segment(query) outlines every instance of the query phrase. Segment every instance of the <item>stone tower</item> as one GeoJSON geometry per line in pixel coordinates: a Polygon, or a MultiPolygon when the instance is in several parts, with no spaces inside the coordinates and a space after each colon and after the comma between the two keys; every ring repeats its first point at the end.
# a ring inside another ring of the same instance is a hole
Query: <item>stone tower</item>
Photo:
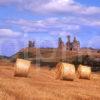
{"type": "Polygon", "coordinates": [[[59,38],[58,43],[58,48],[63,49],[64,47],[64,43],[61,38],[59,38]]]}
{"type": "Polygon", "coordinates": [[[28,47],[31,48],[31,47],[34,48],[35,46],[35,41],[31,42],[33,41],[29,41],[28,43],[28,47]]]}
{"type": "Polygon", "coordinates": [[[70,35],[69,36],[68,34],[67,39],[70,44],[70,35]]]}
{"type": "Polygon", "coordinates": [[[35,47],[35,41],[33,41],[32,46],[33,47],[35,47]]]}
{"type": "Polygon", "coordinates": [[[72,50],[78,51],[80,48],[80,43],[76,38],[75,36],[72,44],[73,44],[73,46],[72,50]]]}
{"type": "Polygon", "coordinates": [[[62,60],[66,57],[65,54],[66,56],[65,51],[65,47],[64,43],[60,37],[58,40],[58,47],[56,55],[58,56],[56,56],[59,61],[64,61],[62,60]]]}
{"type": "Polygon", "coordinates": [[[67,38],[66,49],[67,50],[71,50],[72,48],[72,44],[70,40],[70,35],[68,35],[67,38]]]}

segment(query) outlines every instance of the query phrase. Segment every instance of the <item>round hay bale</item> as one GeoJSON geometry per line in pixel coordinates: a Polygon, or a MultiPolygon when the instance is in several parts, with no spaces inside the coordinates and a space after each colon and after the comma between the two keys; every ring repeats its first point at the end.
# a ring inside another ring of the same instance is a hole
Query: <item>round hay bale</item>
{"type": "Polygon", "coordinates": [[[56,79],[60,79],[69,80],[74,80],[75,76],[75,66],[71,64],[67,63],[58,63],[56,67],[56,79]]]}
{"type": "Polygon", "coordinates": [[[91,67],[80,65],[79,64],[78,71],[78,77],[81,79],[91,79],[91,67]]]}
{"type": "Polygon", "coordinates": [[[16,76],[23,77],[27,77],[29,72],[30,64],[31,66],[31,61],[26,60],[22,59],[17,59],[15,66],[15,71],[14,75],[16,76]]]}

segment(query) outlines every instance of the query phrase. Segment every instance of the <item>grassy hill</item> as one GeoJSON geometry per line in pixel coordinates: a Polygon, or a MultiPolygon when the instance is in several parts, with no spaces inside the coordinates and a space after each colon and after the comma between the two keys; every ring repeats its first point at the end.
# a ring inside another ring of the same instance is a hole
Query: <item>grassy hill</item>
{"type": "Polygon", "coordinates": [[[88,65],[93,67],[94,68],[96,69],[94,70],[98,70],[100,69],[99,65],[100,67],[100,52],[97,51],[99,50],[91,49],[93,50],[89,49],[85,49],[87,48],[81,49],[81,50],[77,52],[78,51],[71,51],[61,50],[63,51],[56,49],[58,48],[24,48],[22,49],[17,53],[11,57],[12,61],[14,61],[17,59],[15,58],[20,58],[30,60],[33,62],[31,63],[36,63],[41,65],[42,66],[47,65],[51,67],[55,66],[57,63],[61,61],[75,64],[77,68],[77,65],[82,64],[88,65]]]}

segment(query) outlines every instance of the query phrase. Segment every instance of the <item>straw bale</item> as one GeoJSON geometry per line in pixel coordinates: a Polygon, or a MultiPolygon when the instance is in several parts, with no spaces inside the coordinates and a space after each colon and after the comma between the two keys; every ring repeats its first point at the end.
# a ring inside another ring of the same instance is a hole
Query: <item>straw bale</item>
{"type": "Polygon", "coordinates": [[[82,79],[91,79],[91,67],[87,66],[79,65],[78,70],[78,77],[82,79]]]}
{"type": "Polygon", "coordinates": [[[15,66],[15,71],[14,75],[17,76],[21,76],[19,77],[23,76],[21,77],[27,77],[29,72],[30,64],[31,66],[31,61],[26,60],[22,59],[17,59],[15,66]]]}
{"type": "Polygon", "coordinates": [[[69,80],[74,80],[75,76],[75,66],[73,64],[65,63],[58,63],[56,67],[56,79],[60,79],[69,80]]]}

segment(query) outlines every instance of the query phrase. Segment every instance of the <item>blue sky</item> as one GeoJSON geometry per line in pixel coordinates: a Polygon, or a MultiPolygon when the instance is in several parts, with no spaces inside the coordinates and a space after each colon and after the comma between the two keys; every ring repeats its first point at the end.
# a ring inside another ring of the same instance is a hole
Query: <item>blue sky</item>
{"type": "Polygon", "coordinates": [[[100,1],[98,0],[1,0],[0,3],[0,55],[5,55],[9,56],[12,55],[21,49],[27,46],[28,40],[35,40],[37,46],[41,46],[45,47],[48,46],[53,47],[57,47],[57,43],[58,37],[62,37],[62,38],[65,44],[67,40],[66,37],[69,33],[70,36],[71,34],[72,40],[75,35],[81,43],[81,47],[87,47],[100,48],[100,1]]]}

